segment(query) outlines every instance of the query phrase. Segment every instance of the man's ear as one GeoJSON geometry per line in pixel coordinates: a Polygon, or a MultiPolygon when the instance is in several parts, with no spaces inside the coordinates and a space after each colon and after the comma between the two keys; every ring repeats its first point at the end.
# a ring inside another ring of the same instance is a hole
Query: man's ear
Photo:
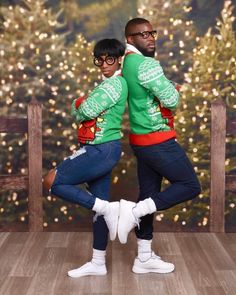
{"type": "Polygon", "coordinates": [[[131,36],[129,36],[125,39],[127,39],[127,43],[132,44],[130,45],[134,45],[133,41],[133,37],[131,36]]]}

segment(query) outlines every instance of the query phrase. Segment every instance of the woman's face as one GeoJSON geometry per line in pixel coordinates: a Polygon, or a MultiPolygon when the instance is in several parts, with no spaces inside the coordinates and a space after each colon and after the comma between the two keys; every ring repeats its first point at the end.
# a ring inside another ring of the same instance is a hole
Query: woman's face
{"type": "Polygon", "coordinates": [[[94,58],[94,64],[99,67],[103,75],[108,78],[112,76],[118,70],[120,65],[119,64],[121,60],[121,57],[117,58],[118,57],[114,57],[107,55],[103,55],[97,58],[94,58]]]}

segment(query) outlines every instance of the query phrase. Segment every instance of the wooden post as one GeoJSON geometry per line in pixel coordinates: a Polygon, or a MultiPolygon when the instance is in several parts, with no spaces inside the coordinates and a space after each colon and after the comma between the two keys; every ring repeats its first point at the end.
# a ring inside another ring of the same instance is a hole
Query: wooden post
{"type": "Polygon", "coordinates": [[[42,108],[40,104],[34,97],[28,105],[28,150],[29,172],[29,198],[28,202],[29,220],[29,231],[34,232],[43,231],[43,217],[42,194],[42,108]]]}
{"type": "Polygon", "coordinates": [[[222,99],[218,99],[211,104],[211,166],[210,170],[211,176],[211,182],[210,205],[210,232],[224,232],[224,219],[225,197],[225,149],[226,127],[226,107],[224,102],[222,99]]]}

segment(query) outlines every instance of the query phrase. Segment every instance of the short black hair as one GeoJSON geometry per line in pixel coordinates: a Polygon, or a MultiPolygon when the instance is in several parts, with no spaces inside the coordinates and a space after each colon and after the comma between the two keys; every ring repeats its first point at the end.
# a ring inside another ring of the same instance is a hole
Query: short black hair
{"type": "Polygon", "coordinates": [[[109,55],[107,56],[118,57],[116,58],[123,56],[125,52],[125,47],[123,43],[116,39],[102,39],[95,44],[93,54],[94,52],[94,57],[97,58],[103,55],[109,55]]]}
{"type": "Polygon", "coordinates": [[[147,19],[141,18],[134,18],[130,20],[129,20],[126,25],[125,28],[125,36],[126,38],[132,33],[134,32],[132,30],[133,26],[146,23],[150,23],[147,19]]]}

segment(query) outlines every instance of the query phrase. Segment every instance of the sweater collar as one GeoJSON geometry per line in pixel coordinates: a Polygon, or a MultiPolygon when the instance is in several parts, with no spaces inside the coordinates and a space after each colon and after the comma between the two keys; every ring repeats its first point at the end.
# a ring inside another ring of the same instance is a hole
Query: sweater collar
{"type": "Polygon", "coordinates": [[[114,77],[121,75],[121,69],[119,69],[110,77],[105,77],[102,73],[102,79],[103,81],[109,78],[114,77]]]}
{"type": "Polygon", "coordinates": [[[136,53],[140,55],[143,55],[136,47],[128,43],[126,45],[126,54],[128,52],[132,52],[136,53]]]}

